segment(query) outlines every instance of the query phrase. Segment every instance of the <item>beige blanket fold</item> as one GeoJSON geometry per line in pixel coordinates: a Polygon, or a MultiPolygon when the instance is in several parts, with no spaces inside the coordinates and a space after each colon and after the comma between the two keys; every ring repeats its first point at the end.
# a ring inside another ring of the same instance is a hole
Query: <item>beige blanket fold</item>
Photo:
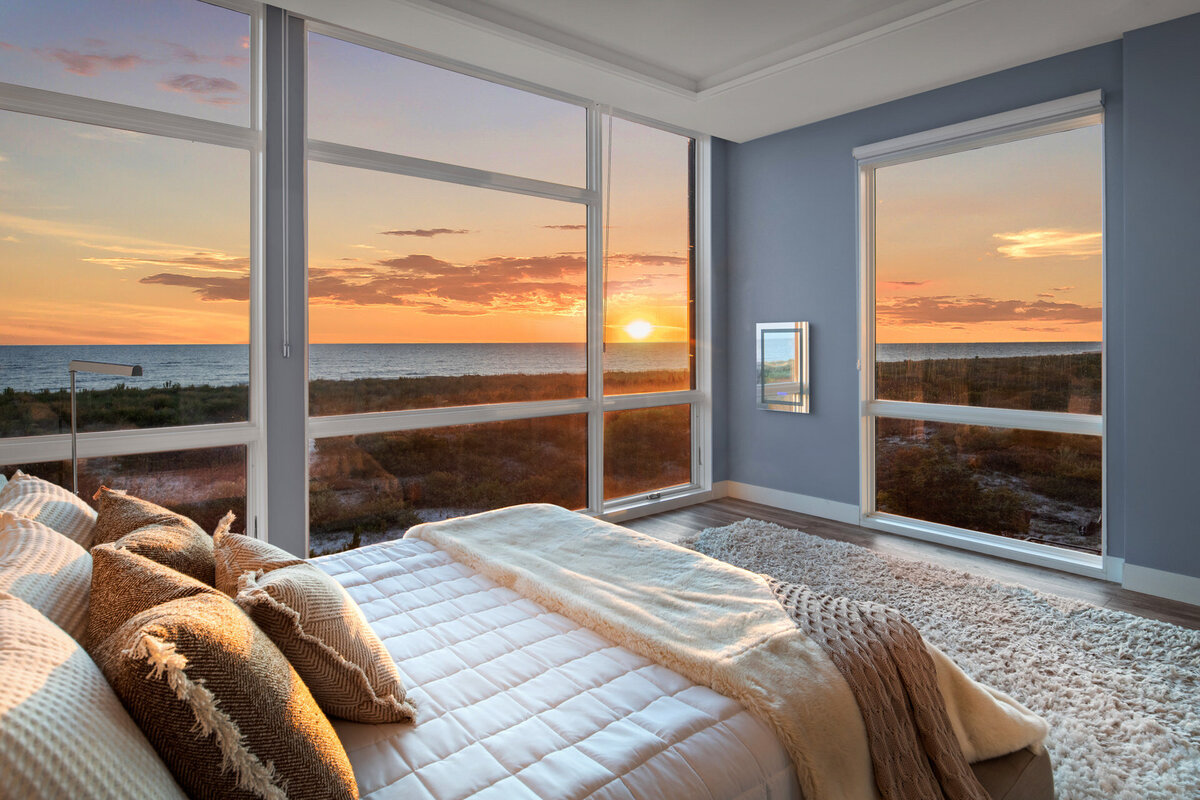
{"type": "MultiPolygon", "coordinates": [[[[822,645],[806,634],[780,603],[767,578],[641,534],[553,506],[525,505],[414,527],[406,535],[429,542],[497,582],[630,649],[740,702],[775,731],[795,764],[800,786],[806,800],[873,800],[878,797],[865,724],[851,688],[822,645]]],[[[953,735],[969,763],[1030,747],[1039,748],[1047,730],[1044,722],[1011,698],[974,682],[942,653],[926,644],[953,735]]]]}

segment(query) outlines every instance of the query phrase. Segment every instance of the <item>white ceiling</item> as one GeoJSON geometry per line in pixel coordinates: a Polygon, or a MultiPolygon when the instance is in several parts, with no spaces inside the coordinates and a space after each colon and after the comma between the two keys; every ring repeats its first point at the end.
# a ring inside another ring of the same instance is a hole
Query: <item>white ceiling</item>
{"type": "Polygon", "coordinates": [[[1039,59],[1119,38],[1126,31],[1200,11],[1200,0],[349,0],[286,0],[283,4],[296,12],[516,78],[733,141],[743,141],[1039,59]]]}

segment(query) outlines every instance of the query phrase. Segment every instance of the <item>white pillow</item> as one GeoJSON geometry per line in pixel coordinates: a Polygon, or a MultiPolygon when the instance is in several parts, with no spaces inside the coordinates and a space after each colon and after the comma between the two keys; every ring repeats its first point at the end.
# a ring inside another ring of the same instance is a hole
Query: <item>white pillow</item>
{"type": "Polygon", "coordinates": [[[92,567],[91,555],[72,540],[36,521],[0,509],[0,591],[6,591],[25,601],[81,643],[86,631],[92,567]]]}
{"type": "Polygon", "coordinates": [[[58,627],[20,599],[0,591],[0,775],[4,776],[3,794],[7,797],[54,797],[123,800],[127,798],[185,798],[183,793],[87,653],[58,627]]]}
{"type": "Polygon", "coordinates": [[[86,502],[68,490],[34,476],[27,475],[18,470],[0,490],[0,509],[37,521],[50,528],[61,533],[85,548],[90,546],[97,514],[86,502]]]}

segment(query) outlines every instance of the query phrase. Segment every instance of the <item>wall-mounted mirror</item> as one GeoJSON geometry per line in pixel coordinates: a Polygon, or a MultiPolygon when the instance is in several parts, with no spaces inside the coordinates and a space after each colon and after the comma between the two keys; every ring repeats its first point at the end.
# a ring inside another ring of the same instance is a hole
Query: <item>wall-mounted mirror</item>
{"type": "Polygon", "coordinates": [[[756,327],[757,405],[760,409],[798,413],[809,413],[810,399],[808,351],[809,333],[807,321],[781,323],[758,323],[756,327]]]}

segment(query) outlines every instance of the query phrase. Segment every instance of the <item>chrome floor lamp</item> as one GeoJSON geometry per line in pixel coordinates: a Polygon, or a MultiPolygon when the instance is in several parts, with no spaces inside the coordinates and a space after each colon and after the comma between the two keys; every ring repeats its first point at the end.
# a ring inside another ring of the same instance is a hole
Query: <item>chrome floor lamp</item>
{"type": "Polygon", "coordinates": [[[115,375],[129,377],[143,376],[143,371],[141,365],[129,365],[113,363],[76,360],[71,360],[69,364],[71,419],[71,452],[73,479],[73,492],[78,495],[78,477],[76,399],[76,372],[82,372],[115,375]]]}

